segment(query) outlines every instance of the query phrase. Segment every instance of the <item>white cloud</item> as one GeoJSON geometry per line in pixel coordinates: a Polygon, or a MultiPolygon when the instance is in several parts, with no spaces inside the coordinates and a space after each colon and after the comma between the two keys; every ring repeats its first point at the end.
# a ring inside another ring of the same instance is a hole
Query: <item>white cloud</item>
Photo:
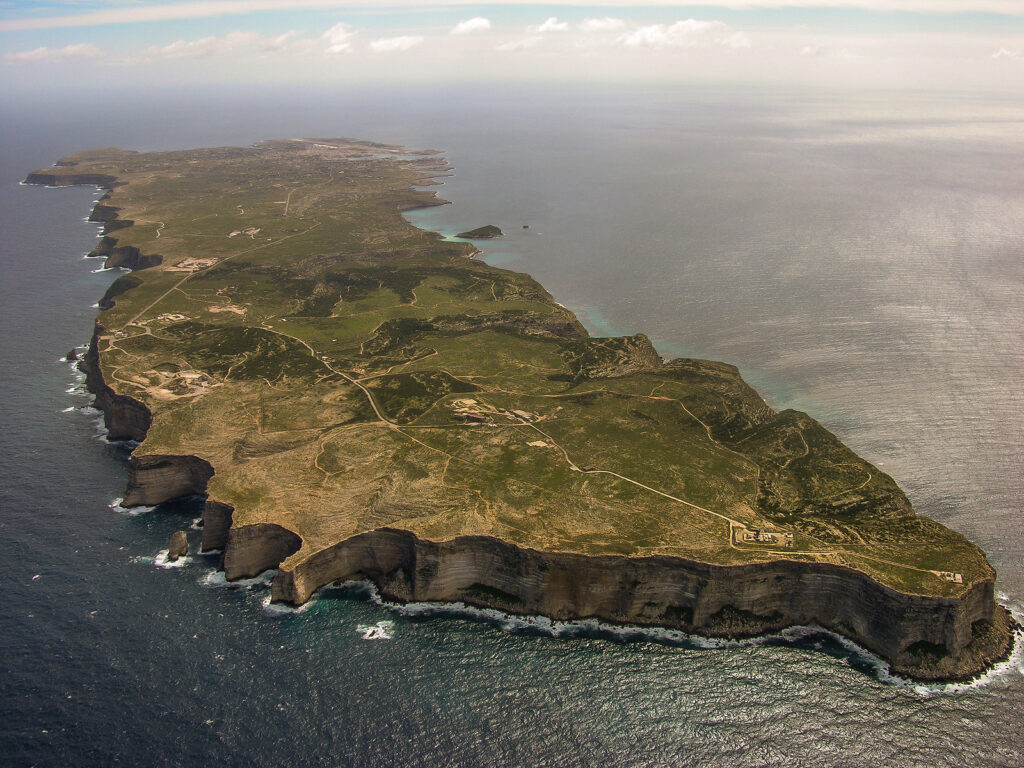
{"type": "Polygon", "coordinates": [[[407,35],[388,38],[382,38],[375,40],[370,43],[370,48],[375,52],[381,53],[402,51],[406,51],[423,43],[425,38],[421,36],[409,36],[407,35]]]}
{"type": "Polygon", "coordinates": [[[735,32],[720,39],[719,43],[724,46],[736,50],[750,48],[752,44],[748,36],[742,32],[735,32]]]}
{"type": "Polygon", "coordinates": [[[152,46],[145,49],[143,53],[148,56],[156,56],[168,59],[185,58],[199,58],[232,52],[240,48],[247,48],[261,39],[259,33],[234,31],[222,37],[211,36],[191,41],[179,40],[163,46],[152,46]]]}
{"type": "Polygon", "coordinates": [[[643,47],[660,48],[676,46],[686,47],[694,44],[697,38],[714,29],[724,29],[725,25],[721,22],[700,21],[693,19],[679,21],[670,25],[662,24],[656,24],[640,27],[619,39],[623,44],[629,47],[643,47]]]}
{"type": "Polygon", "coordinates": [[[7,53],[4,58],[9,61],[22,62],[54,62],[78,59],[92,59],[104,56],[103,50],[92,44],[82,43],[80,44],[70,44],[62,48],[40,47],[32,50],[7,53]]]}
{"type": "Polygon", "coordinates": [[[626,23],[623,19],[615,18],[606,16],[602,18],[590,18],[586,19],[579,25],[579,29],[584,32],[605,32],[616,31],[623,28],[626,23]]]}
{"type": "Polygon", "coordinates": [[[534,47],[540,44],[544,40],[543,36],[537,35],[527,37],[508,42],[497,46],[496,50],[505,52],[526,50],[534,47]]]}
{"type": "Polygon", "coordinates": [[[280,35],[265,39],[260,46],[266,50],[279,50],[287,46],[293,39],[297,37],[299,33],[293,29],[280,35]]]}
{"type": "Polygon", "coordinates": [[[541,34],[555,32],[564,32],[569,30],[569,22],[560,22],[556,17],[552,16],[547,19],[540,25],[529,31],[541,34]]]}
{"type": "Polygon", "coordinates": [[[343,22],[339,22],[329,29],[322,35],[322,39],[328,43],[324,53],[335,54],[350,52],[356,34],[351,27],[343,22]]]}
{"type": "Polygon", "coordinates": [[[991,59],[1003,59],[1018,60],[1024,58],[1024,52],[1017,50],[1012,50],[1002,47],[991,55],[991,59]]]}
{"type": "Polygon", "coordinates": [[[837,48],[820,45],[810,45],[802,48],[799,52],[801,56],[806,57],[826,58],[844,60],[856,58],[854,54],[848,49],[844,47],[837,48]]]}
{"type": "Polygon", "coordinates": [[[121,57],[117,63],[136,63],[154,58],[172,59],[203,58],[228,54],[237,55],[241,54],[260,55],[287,53],[307,53],[312,41],[300,38],[297,31],[292,30],[272,37],[265,37],[255,32],[234,31],[222,36],[209,36],[194,40],[181,39],[165,45],[153,45],[141,50],[141,58],[132,56],[121,57]]]}
{"type": "Polygon", "coordinates": [[[720,46],[737,50],[751,47],[751,40],[742,32],[734,31],[721,20],[705,21],[690,18],[670,24],[655,24],[640,27],[619,37],[618,42],[626,47],[659,49],[672,48],[688,48],[720,46]]]}
{"type": "Polygon", "coordinates": [[[488,30],[492,27],[490,19],[478,16],[465,20],[461,21],[451,30],[451,34],[457,35],[474,33],[488,30]]]}

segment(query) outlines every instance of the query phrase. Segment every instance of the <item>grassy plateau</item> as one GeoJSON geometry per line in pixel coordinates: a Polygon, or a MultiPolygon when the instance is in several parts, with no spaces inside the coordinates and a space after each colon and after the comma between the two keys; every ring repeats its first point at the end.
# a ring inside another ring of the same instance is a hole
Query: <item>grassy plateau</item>
{"type": "Polygon", "coordinates": [[[844,564],[902,592],[953,597],[992,573],[981,551],[962,536],[915,512],[893,479],[860,457],[804,412],[772,411],[731,365],[701,360],[662,361],[646,337],[594,338],[532,278],[477,261],[474,247],[417,229],[405,221],[400,211],[441,203],[428,188],[449,169],[439,154],[346,139],[273,140],[251,147],[140,154],[111,148],[75,154],[38,173],[57,185],[94,177],[110,189],[95,214],[113,217],[99,252],[143,254],[153,265],[118,278],[101,304],[98,337],[101,372],[110,387],[147,405],[153,424],[136,453],[197,455],[215,467],[208,494],[234,507],[234,526],[273,521],[301,535],[300,559],[361,532],[389,525],[435,541],[481,533],[535,549],[588,554],[671,555],[726,565],[784,559],[844,564]]]}

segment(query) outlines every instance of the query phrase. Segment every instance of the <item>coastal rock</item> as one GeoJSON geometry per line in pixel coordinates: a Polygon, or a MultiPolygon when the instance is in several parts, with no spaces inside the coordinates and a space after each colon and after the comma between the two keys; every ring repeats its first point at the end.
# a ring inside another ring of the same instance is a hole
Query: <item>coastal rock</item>
{"type": "Polygon", "coordinates": [[[58,174],[42,172],[33,172],[28,175],[24,181],[25,184],[33,184],[51,186],[91,185],[109,188],[116,185],[117,181],[116,177],[104,174],[92,173],[66,174],[58,174]]]}
{"type": "Polygon", "coordinates": [[[122,504],[126,507],[155,505],[167,500],[205,493],[206,485],[215,472],[208,462],[194,456],[147,455],[143,456],[132,456],[129,462],[129,479],[122,504]]]}
{"type": "Polygon", "coordinates": [[[467,239],[491,239],[503,236],[502,230],[496,226],[492,225],[486,225],[475,229],[460,233],[455,237],[467,239]]]}
{"type": "Polygon", "coordinates": [[[144,254],[137,248],[133,246],[116,246],[118,239],[105,235],[87,256],[94,257],[106,257],[105,268],[111,268],[118,267],[130,269],[134,271],[149,268],[161,264],[164,258],[158,254],[144,254]]]}
{"type": "Polygon", "coordinates": [[[201,551],[223,549],[227,543],[232,521],[233,508],[229,505],[210,499],[206,501],[203,518],[201,551]]]}
{"type": "Polygon", "coordinates": [[[175,562],[181,557],[188,555],[188,544],[186,532],[180,529],[172,534],[169,541],[167,558],[168,562],[175,562]]]}
{"type": "Polygon", "coordinates": [[[276,524],[266,523],[231,528],[229,533],[222,566],[228,581],[255,576],[269,569],[276,568],[281,562],[301,548],[302,540],[298,535],[276,524]]]}
{"type": "Polygon", "coordinates": [[[72,347],[66,354],[65,359],[68,362],[73,362],[78,360],[78,352],[77,348],[72,347]]]}
{"type": "MultiPolygon", "coordinates": [[[[838,565],[784,561],[744,566],[718,566],[671,557],[589,556],[524,549],[495,538],[475,536],[440,542],[425,541],[404,530],[380,529],[351,538],[293,563],[282,562],[272,585],[273,600],[300,605],[319,587],[337,580],[370,578],[387,598],[403,601],[464,602],[522,614],[539,614],[556,619],[595,618],[613,623],[672,627],[707,636],[746,637],[797,625],[817,625],[851,639],[889,661],[895,671],[921,679],[968,679],[1007,651],[1008,615],[993,600],[994,580],[979,581],[960,599],[936,598],[903,594],[878,584],[863,573],[838,565]],[[932,659],[921,653],[922,646],[936,650],[932,659]],[[999,639],[984,641],[986,632],[999,639]]],[[[264,553],[266,546],[253,539],[232,539],[227,552],[232,559],[251,557],[233,550],[234,546],[264,553]]]]}
{"type": "Polygon", "coordinates": [[[100,223],[106,223],[118,218],[118,208],[100,203],[96,203],[89,217],[89,222],[100,223]]]}
{"type": "Polygon", "coordinates": [[[103,378],[99,363],[98,352],[98,336],[103,330],[97,326],[88,349],[79,363],[79,367],[86,375],[86,387],[94,396],[94,404],[103,414],[109,440],[114,441],[128,440],[138,442],[144,440],[152,421],[151,413],[147,407],[133,398],[116,393],[108,386],[103,378]]]}

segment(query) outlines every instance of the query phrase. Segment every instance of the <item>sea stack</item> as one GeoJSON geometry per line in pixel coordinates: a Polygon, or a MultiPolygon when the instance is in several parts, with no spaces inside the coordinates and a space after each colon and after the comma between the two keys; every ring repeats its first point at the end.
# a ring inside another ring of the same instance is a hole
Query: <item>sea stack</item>
{"type": "Polygon", "coordinates": [[[179,530],[172,534],[169,541],[167,558],[168,562],[176,562],[179,558],[188,554],[188,543],[185,531],[179,530]]]}

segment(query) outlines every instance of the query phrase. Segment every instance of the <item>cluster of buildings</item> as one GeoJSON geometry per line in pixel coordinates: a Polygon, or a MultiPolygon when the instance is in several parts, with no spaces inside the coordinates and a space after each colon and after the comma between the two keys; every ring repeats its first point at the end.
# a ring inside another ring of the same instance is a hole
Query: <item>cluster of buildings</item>
{"type": "Polygon", "coordinates": [[[538,420],[538,416],[520,409],[512,409],[496,408],[492,406],[482,406],[472,399],[461,399],[453,401],[452,405],[455,409],[452,414],[452,419],[466,423],[489,423],[493,415],[501,414],[513,420],[528,424],[538,420]]]}
{"type": "Polygon", "coordinates": [[[743,528],[738,536],[738,540],[743,543],[751,543],[775,545],[783,545],[787,547],[792,547],[794,538],[792,533],[776,533],[767,531],[763,529],[749,529],[743,528]]]}

